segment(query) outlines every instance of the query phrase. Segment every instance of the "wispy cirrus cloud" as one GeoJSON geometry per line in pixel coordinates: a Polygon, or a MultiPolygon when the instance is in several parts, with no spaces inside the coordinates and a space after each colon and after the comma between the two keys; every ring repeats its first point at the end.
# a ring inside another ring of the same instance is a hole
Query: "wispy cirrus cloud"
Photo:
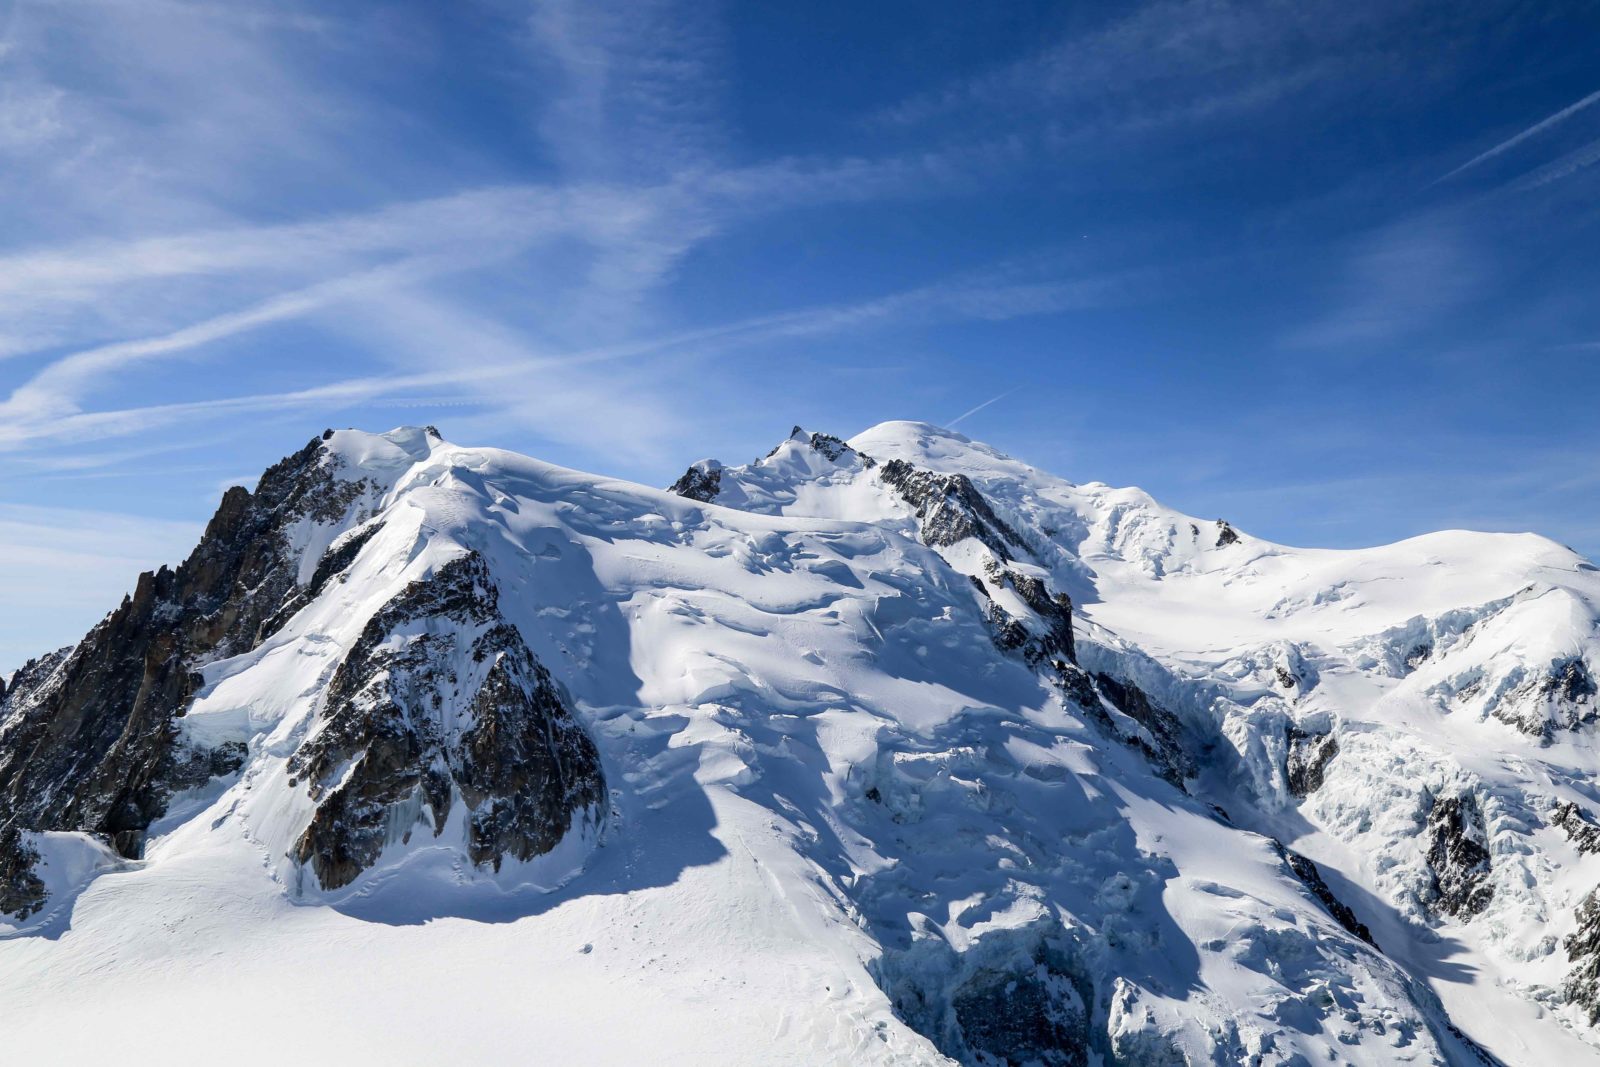
{"type": "Polygon", "coordinates": [[[1044,120],[1059,128],[1083,128],[1101,133],[1145,131],[1266,109],[1316,88],[1344,95],[1392,74],[1382,33],[1412,17],[1419,5],[1407,1],[1378,7],[1331,3],[1261,4],[1211,0],[1163,0],[1119,10],[1109,19],[1083,26],[1084,17],[1053,41],[1025,56],[903,99],[874,113],[875,123],[896,127],[922,126],[955,115],[977,113],[1008,123],[1044,120]]]}
{"type": "Polygon", "coordinates": [[[1528,192],[1561,180],[1600,162],[1600,138],[1586,144],[1550,162],[1539,167],[1520,178],[1508,184],[1507,189],[1513,192],[1528,192]]]}
{"type": "MultiPolygon", "coordinates": [[[[863,333],[900,326],[967,321],[997,322],[1088,309],[1136,298],[1148,279],[1139,272],[1040,279],[1003,264],[867,299],[810,306],[645,336],[578,351],[542,347],[514,329],[417,290],[367,275],[144,342],[126,343],[110,353],[85,353],[54,365],[0,406],[0,451],[17,451],[64,440],[85,443],[145,434],[162,427],[268,412],[297,410],[322,414],[377,400],[451,391],[450,403],[477,406],[503,423],[533,425],[552,438],[579,445],[592,438],[595,425],[628,425],[628,439],[607,438],[610,448],[643,454],[660,448],[668,435],[684,427],[694,380],[685,369],[780,341],[863,333]],[[409,368],[404,372],[346,378],[303,389],[97,411],[77,411],[68,398],[74,387],[96,381],[107,360],[157,358],[238,330],[263,327],[281,317],[313,314],[346,299],[360,312],[337,325],[384,349],[388,359],[409,368]],[[456,345],[473,354],[470,361],[438,358],[456,345]],[[629,363],[629,378],[621,380],[608,365],[629,363]],[[47,418],[29,418],[28,411],[58,405],[47,418]]],[[[121,461],[115,451],[99,453],[106,463],[121,461]]]]}
{"type": "Polygon", "coordinates": [[[1329,291],[1330,308],[1319,317],[1291,331],[1286,339],[1291,346],[1363,350],[1374,343],[1397,341],[1424,328],[1480,295],[1494,278],[1492,266],[1479,247],[1470,228],[1448,213],[1405,219],[1354,241],[1329,291]]]}

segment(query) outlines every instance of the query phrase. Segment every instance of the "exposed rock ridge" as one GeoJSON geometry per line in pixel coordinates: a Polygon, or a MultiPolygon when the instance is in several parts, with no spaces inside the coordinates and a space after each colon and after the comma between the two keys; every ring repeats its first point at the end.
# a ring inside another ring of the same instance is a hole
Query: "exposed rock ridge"
{"type": "Polygon", "coordinates": [[[70,645],[29,660],[14,672],[8,685],[0,685],[0,731],[14,714],[20,714],[25,706],[30,706],[46,698],[47,693],[60,682],[55,673],[70,657],[74,647],[70,645]]]}
{"type": "Polygon", "coordinates": [[[1552,741],[1558,731],[1575,731],[1600,719],[1600,689],[1586,661],[1580,656],[1572,656],[1552,662],[1547,669],[1537,673],[1493,703],[1493,713],[1496,718],[1546,742],[1552,741]]]}
{"type": "Polygon", "coordinates": [[[916,467],[903,460],[895,459],[881,465],[881,479],[915,510],[921,541],[931,547],[948,547],[969,537],[975,537],[1003,560],[1010,560],[1016,548],[1026,549],[1026,542],[1011,526],[997,516],[988,502],[966,475],[937,473],[916,467]]]}
{"type": "Polygon", "coordinates": [[[1550,819],[1551,824],[1562,829],[1580,853],[1589,854],[1600,852],[1600,824],[1595,823],[1592,818],[1573,802],[1566,801],[1557,804],[1550,819]]]}
{"type": "Polygon", "coordinates": [[[1287,752],[1286,759],[1286,776],[1289,792],[1301,800],[1322,787],[1327,766],[1339,752],[1339,746],[1334,734],[1309,732],[1290,722],[1286,731],[1287,752]]]}
{"type": "Polygon", "coordinates": [[[714,460],[705,460],[690,466],[682,476],[669,487],[668,491],[684,497],[704,503],[713,501],[721,490],[722,470],[721,464],[714,460]]]}
{"type": "Polygon", "coordinates": [[[1184,731],[1181,723],[1173,713],[1152,701],[1144,691],[1130,681],[1120,680],[1102,672],[1094,675],[1094,681],[1100,693],[1119,710],[1143,728],[1144,735],[1129,735],[1124,731],[1116,731],[1126,741],[1143,752],[1163,777],[1181,788],[1184,780],[1198,773],[1195,762],[1183,742],[1184,731]]]}
{"type": "Polygon", "coordinates": [[[1075,664],[1077,659],[1073,627],[1073,609],[1070,597],[1062,593],[1052,593],[1042,579],[1007,568],[990,559],[985,561],[984,569],[988,582],[998,590],[1010,586],[1026,606],[1038,616],[1043,632],[1035,633],[995,601],[983,579],[973,575],[971,580],[986,604],[986,616],[998,647],[1005,651],[1020,651],[1031,667],[1056,658],[1075,664]]]}
{"type": "Polygon", "coordinates": [[[497,589],[482,557],[468,552],[409,585],[372,618],[331,679],[320,728],[291,759],[292,772],[307,779],[317,809],[294,847],[293,859],[310,866],[323,889],[340,889],[374,864],[387,846],[408,841],[415,826],[425,824],[436,838],[443,834],[457,797],[465,803],[465,849],[471,864],[499,869],[505,856],[522,862],[551,851],[578,818],[599,819],[606,790],[597,750],[567,707],[550,676],[499,611],[497,589]]]}
{"type": "Polygon", "coordinates": [[[1600,900],[1595,889],[1585,896],[1576,909],[1577,929],[1564,940],[1564,947],[1569,960],[1575,965],[1564,982],[1563,991],[1567,1000],[1582,1010],[1590,1025],[1600,1024],[1600,900]]]}
{"type": "Polygon", "coordinates": [[[1490,880],[1491,862],[1482,812],[1472,792],[1435,799],[1427,817],[1426,860],[1431,876],[1430,895],[1435,908],[1465,921],[1484,909],[1494,893],[1490,880]]]}
{"type": "Polygon", "coordinates": [[[985,562],[985,575],[995,588],[1011,587],[1043,625],[1040,633],[1010,613],[995,600],[983,578],[968,576],[981,598],[993,642],[1001,651],[1020,655],[1031,668],[1048,667],[1056,687],[1107,734],[1143,753],[1162,777],[1181,788],[1185,779],[1196,773],[1196,765],[1183,741],[1184,727],[1174,714],[1152,701],[1138,686],[1103,673],[1092,675],[1078,666],[1073,630],[1072,602],[1064,593],[1053,593],[1042,579],[1001,565],[992,559],[985,562]],[[1107,709],[1107,704],[1126,717],[1120,724],[1107,709]]]}
{"type": "MultiPolygon", "coordinates": [[[[876,467],[877,463],[871,456],[859,452],[841,438],[820,432],[814,432],[809,435],[809,442],[812,448],[831,461],[837,463],[852,455],[858,458],[864,468],[870,469],[876,467]]],[[[795,427],[795,433],[803,432],[800,427],[795,427]]]]}
{"type": "Polygon", "coordinates": [[[65,657],[47,657],[17,673],[0,719],[0,812],[4,812],[0,865],[24,866],[16,831],[68,830],[102,835],[124,857],[138,856],[146,827],[163,812],[172,794],[238,768],[238,745],[202,752],[180,744],[177,723],[199,683],[198,668],[208,661],[252,649],[285,619],[281,609],[296,593],[300,562],[291,535],[302,526],[341,523],[370,489],[365,481],[336,477],[340,459],[315,440],[265,471],[255,492],[237,486],[228,490],[195,549],[180,566],[142,573],[133,592],[65,657]]]}
{"type": "Polygon", "coordinates": [[[46,885],[33,870],[40,859],[38,852],[24,839],[20,830],[11,823],[0,825],[0,914],[13,916],[22,921],[43,907],[47,899],[46,885]]]}
{"type": "Polygon", "coordinates": [[[1368,927],[1359,921],[1352,910],[1335,896],[1328,886],[1316,864],[1306,857],[1289,849],[1274,839],[1273,844],[1289,869],[1311,892],[1345,930],[1376,948],[1378,947],[1368,927]]]}

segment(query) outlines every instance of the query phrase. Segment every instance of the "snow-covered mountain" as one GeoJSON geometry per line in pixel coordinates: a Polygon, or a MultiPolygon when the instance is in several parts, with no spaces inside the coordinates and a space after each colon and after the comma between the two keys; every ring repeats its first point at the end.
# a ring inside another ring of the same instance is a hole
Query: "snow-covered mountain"
{"type": "Polygon", "coordinates": [[[327,433],[267,472],[254,492],[231,490],[189,560],[151,575],[77,646],[40,657],[10,678],[0,708],[0,996],[9,1052],[29,1062],[100,1060],[113,1042],[133,1061],[204,1062],[270,1047],[317,1062],[986,1063],[1600,1063],[1600,790],[1594,781],[1600,573],[1572,552],[1534,535],[1439,534],[1355,553],[1291,549],[1163,508],[1138,490],[1065,482],[954,433],[919,423],[885,423],[848,441],[799,430],[754,464],[695,463],[669,492],[574,472],[498,450],[450,446],[430,429],[327,433]]]}

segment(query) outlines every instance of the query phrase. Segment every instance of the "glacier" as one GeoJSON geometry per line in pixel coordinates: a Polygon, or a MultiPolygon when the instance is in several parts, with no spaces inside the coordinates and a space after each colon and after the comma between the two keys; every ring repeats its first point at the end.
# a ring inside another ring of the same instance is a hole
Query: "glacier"
{"type": "Polygon", "coordinates": [[[317,1062],[505,1061],[1065,1064],[1600,1063],[1600,792],[1594,784],[1600,571],[1573,552],[1538,536],[1447,532],[1359,551],[1293,549],[1163,507],[1140,490],[1064,481],[950,430],[891,421],[847,440],[798,428],[756,463],[695,462],[669,491],[572,471],[501,450],[452,446],[431,428],[328,432],[226,499],[190,560],[152,575],[79,645],[42,656],[6,681],[0,717],[0,990],[12,1053],[29,1062],[90,1062],[115,1040],[130,1061],[205,1062],[284,1039],[317,1062]]]}

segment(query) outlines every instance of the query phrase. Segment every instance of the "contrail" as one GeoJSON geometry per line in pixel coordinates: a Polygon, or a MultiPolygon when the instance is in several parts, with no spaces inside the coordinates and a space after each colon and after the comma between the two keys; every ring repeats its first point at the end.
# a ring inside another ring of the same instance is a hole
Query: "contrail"
{"type": "Polygon", "coordinates": [[[1547,129],[1600,100],[1600,89],[1496,145],[1437,179],[1432,184],[1441,183],[1473,167],[1506,151],[1527,139],[1547,129]]]}
{"type": "Polygon", "coordinates": [[[946,424],[946,428],[952,428],[958,423],[991,405],[1009,396],[1018,391],[1018,387],[998,395],[972,408],[946,424]]]}

